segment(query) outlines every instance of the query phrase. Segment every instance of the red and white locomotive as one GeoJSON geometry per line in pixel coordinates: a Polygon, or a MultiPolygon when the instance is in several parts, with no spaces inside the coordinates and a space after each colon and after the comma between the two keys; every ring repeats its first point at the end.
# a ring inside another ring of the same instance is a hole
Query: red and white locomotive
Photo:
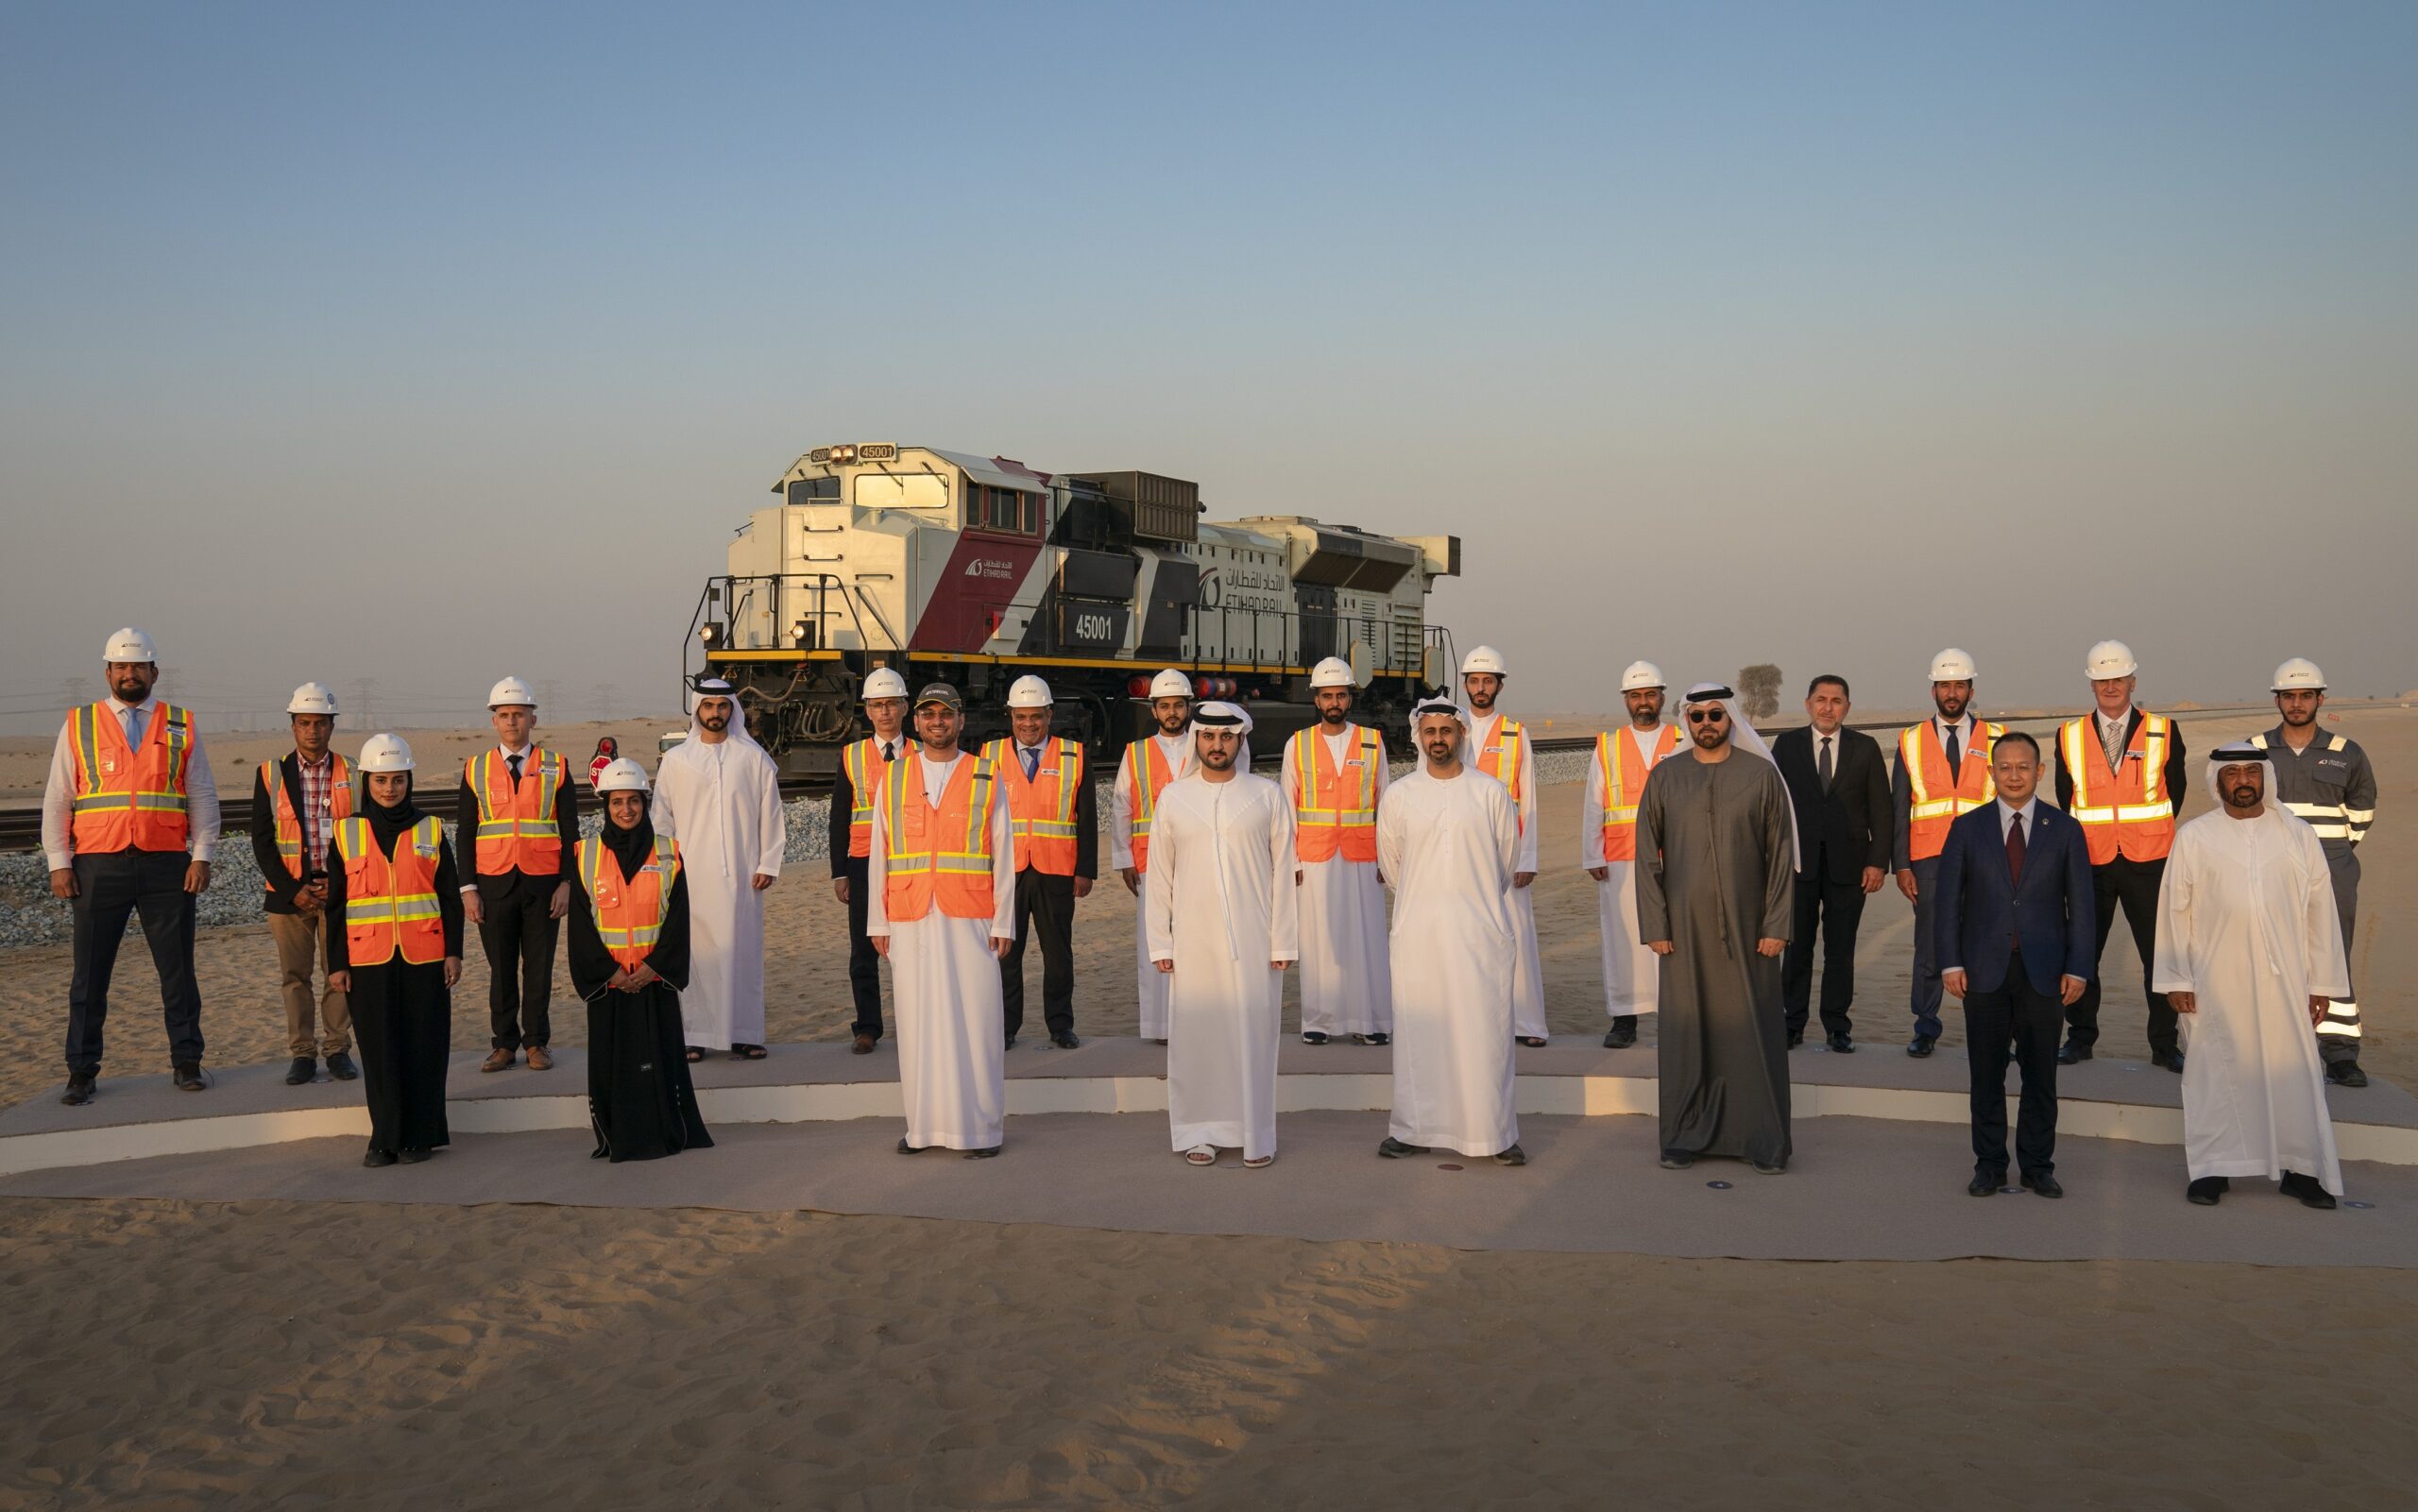
{"type": "Polygon", "coordinates": [[[706,669],[737,686],[755,735],[791,776],[827,773],[844,741],[862,732],[857,689],[873,668],[894,667],[912,687],[946,680],[967,695],[969,740],[1006,732],[998,701],[1014,676],[1037,671],[1053,687],[1059,732],[1084,739],[1105,759],[1147,725],[1147,681],[1162,666],[1186,670],[1200,695],[1249,702],[1265,750],[1311,719],[1307,668],[1329,654],[1348,658],[1361,678],[1363,717],[1399,724],[1417,697],[1448,686],[1453,661],[1449,634],[1425,620],[1433,579],[1459,573],[1460,539],[1448,535],[1398,538],[1290,515],[1206,522],[1196,484],[1146,472],[1047,473],[1010,460],[884,442],[818,447],[796,461],[774,486],[778,503],[755,513],[729,546],[728,573],[707,584],[691,628],[706,669]]]}

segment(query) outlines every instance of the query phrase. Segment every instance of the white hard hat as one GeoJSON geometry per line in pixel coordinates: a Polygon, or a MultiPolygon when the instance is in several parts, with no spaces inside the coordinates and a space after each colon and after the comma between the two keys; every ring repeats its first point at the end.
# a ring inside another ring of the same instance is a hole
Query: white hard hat
{"type": "Polygon", "coordinates": [[[1460,671],[1464,676],[1475,673],[1489,673],[1500,676],[1507,676],[1507,667],[1502,654],[1491,646],[1480,645],[1473,650],[1463,660],[1460,671]]]}
{"type": "Polygon", "coordinates": [[[1153,677],[1149,686],[1149,697],[1153,700],[1169,697],[1190,700],[1194,695],[1193,685],[1187,676],[1179,670],[1167,669],[1160,671],[1153,677]]]}
{"type": "Polygon", "coordinates": [[[1017,678],[1011,686],[1006,700],[1008,709],[1032,709],[1052,707],[1054,701],[1050,688],[1044,679],[1037,675],[1027,674],[1017,678]]]}
{"type": "Polygon", "coordinates": [[[413,754],[407,742],[398,736],[386,733],[372,735],[365,743],[355,766],[363,773],[408,772],[416,769],[413,754]]]}
{"type": "Polygon", "coordinates": [[[1666,685],[1663,675],[1656,665],[1647,661],[1640,660],[1629,665],[1623,674],[1619,689],[1623,692],[1663,688],[1666,685]]]}
{"type": "Polygon", "coordinates": [[[334,717],[338,712],[336,701],[332,690],[322,684],[309,681],[295,689],[286,710],[290,714],[315,714],[334,717]]]}
{"type": "Polygon", "coordinates": [[[125,627],[112,634],[106,643],[104,656],[105,663],[154,663],[158,660],[153,643],[147,633],[136,628],[125,627]]]}
{"type": "Polygon", "coordinates": [[[1972,681],[1976,675],[1973,660],[1967,653],[1956,648],[1950,648],[1940,652],[1933,658],[1930,669],[1930,680],[1933,682],[1972,681]]]}
{"type": "Polygon", "coordinates": [[[867,702],[878,699],[907,699],[909,690],[903,676],[894,669],[883,667],[875,670],[865,677],[860,699],[867,702]]]}
{"type": "Polygon", "coordinates": [[[1357,681],[1349,663],[1341,658],[1329,656],[1317,663],[1310,672],[1309,686],[1314,690],[1331,688],[1356,688],[1357,681]]]}
{"type": "Polygon", "coordinates": [[[2306,658],[2294,657],[2284,662],[2276,669],[2272,690],[2277,692],[2295,689],[2309,689],[2324,690],[2326,686],[2323,673],[2315,663],[2306,658]]]}
{"type": "Polygon", "coordinates": [[[634,758],[617,757],[606,765],[594,780],[594,791],[601,794],[618,791],[649,791],[649,781],[644,770],[634,758]]]}
{"type": "Polygon", "coordinates": [[[537,702],[534,691],[526,682],[517,676],[507,676],[493,686],[486,703],[490,709],[510,705],[522,705],[535,709],[537,702]]]}
{"type": "Polygon", "coordinates": [[[2087,654],[2086,676],[2092,681],[2118,679],[2137,674],[2137,665],[2128,646],[2121,642],[2110,639],[2096,643],[2087,654]]]}

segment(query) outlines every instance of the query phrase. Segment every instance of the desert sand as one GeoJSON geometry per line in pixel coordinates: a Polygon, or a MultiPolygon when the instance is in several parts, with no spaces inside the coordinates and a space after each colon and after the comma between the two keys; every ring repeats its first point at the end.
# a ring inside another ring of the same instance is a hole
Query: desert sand
{"type": "MultiPolygon", "coordinates": [[[[911,1507],[1422,1505],[1954,1506],[2405,1506],[2418,1460],[2403,1420],[2418,1318],[2407,1272],[2161,1263],[1792,1264],[1500,1252],[802,1214],[10,1199],[0,1203],[0,1281],[10,1297],[0,1411],[0,1505],[187,1507],[232,1504],[911,1507]]],[[[2418,1079],[2409,1027],[2411,855],[2418,845],[2418,715],[2360,710],[2337,725],[2366,743],[2384,780],[2356,956],[2375,1074],[2418,1079]]],[[[838,1038],[848,1018],[840,910],[823,866],[794,869],[773,893],[772,1037],[838,1038]]],[[[1575,787],[1549,793],[1538,903],[1556,1034],[1601,1033],[1592,884],[1575,870],[1575,787]]],[[[274,1060],[284,1038],[264,929],[209,932],[200,955],[213,1062],[274,1060]]],[[[0,1098],[24,1098],[58,1082],[67,952],[43,948],[0,957],[0,1098]]],[[[1112,879],[1080,911],[1079,1031],[1132,1033],[1132,902],[1112,879]]],[[[1857,1023],[1867,1054],[1903,1043],[1907,907],[1887,890],[1865,916],[1857,1023]]],[[[154,1071],[165,1057],[142,960],[129,954],[112,1020],[113,1067],[154,1071]]],[[[2118,945],[2103,1051],[2141,1054],[2139,982],[2118,945]]],[[[455,1044],[484,1045],[484,970],[473,958],[456,1001],[455,1044]]],[[[2194,752],[2264,722],[2214,718],[2186,725],[2194,752]]],[[[578,1043],[582,1011],[557,1005],[557,1042],[578,1043]]]]}

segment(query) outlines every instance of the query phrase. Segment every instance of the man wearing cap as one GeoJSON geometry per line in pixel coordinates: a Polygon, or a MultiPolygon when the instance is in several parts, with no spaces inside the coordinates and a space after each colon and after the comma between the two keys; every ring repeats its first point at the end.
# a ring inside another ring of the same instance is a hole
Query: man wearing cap
{"type": "Polygon", "coordinates": [[[991,760],[962,752],[962,702],[955,688],[933,683],[916,696],[917,752],[885,778],[874,819],[868,871],[868,932],[894,972],[902,1094],[907,1130],[896,1149],[907,1155],[939,1145],[979,1159],[1000,1152],[1004,1113],[1002,983],[998,964],[1015,939],[1013,823],[991,760]]]}
{"type": "Polygon", "coordinates": [[[1014,858],[1014,940],[1001,962],[1005,1047],[1013,1048],[1024,1018],[1023,958],[1029,929],[1039,937],[1043,965],[1043,1008],[1049,1045],[1075,1049],[1081,1043],[1074,1031],[1072,926],[1077,900],[1088,896],[1097,875],[1098,825],[1094,794],[1081,740],[1050,735],[1054,697],[1045,679],[1028,673],[1013,683],[1006,701],[1013,735],[991,741],[984,751],[1009,798],[1014,858]]]}
{"type": "Polygon", "coordinates": [[[688,979],[678,1000],[689,1060],[701,1060],[706,1050],[727,1050],[736,1059],[765,1059],[764,895],[779,875],[788,834],[775,762],[753,739],[732,684],[716,676],[699,679],[690,737],[662,755],[655,789],[651,824],[657,833],[679,841],[686,882],[690,942],[688,979]]]}
{"type": "Polygon", "coordinates": [[[1656,1012],[1659,961],[1637,936],[1635,834],[1637,805],[1648,773],[1680,748],[1677,727],[1660,722],[1667,692],[1663,676],[1653,663],[1638,660],[1624,671],[1621,687],[1628,726],[1599,734],[1587,776],[1580,825],[1581,864],[1597,883],[1603,972],[1609,1026],[1602,1043],[1606,1048],[1626,1048],[1636,1044],[1638,1014],[1656,1012]]]}
{"type": "Polygon", "coordinates": [[[1295,734],[1286,744],[1279,784],[1293,812],[1302,960],[1301,1017],[1303,1042],[1320,1045],[1337,1034],[1349,1034],[1356,1043],[1387,1045],[1392,1023],[1385,888],[1376,861],[1376,814],[1388,771],[1381,734],[1349,720],[1357,681],[1348,661],[1327,656],[1312,669],[1310,683],[1319,722],[1295,734]]]}
{"type": "Polygon", "coordinates": [[[1822,941],[1821,1020],[1829,1051],[1853,1054],[1851,1028],[1856,939],[1865,899],[1881,889],[1892,858],[1890,787],[1880,745],[1868,736],[1844,726],[1851,706],[1848,684],[1836,673],[1813,678],[1805,701],[1809,724],[1782,732],[1772,741],[1773,756],[1794,803],[1803,852],[1795,885],[1793,926],[1780,975],[1789,1046],[1800,1045],[1811,1014],[1815,935],[1822,941]]]}
{"type": "Polygon", "coordinates": [[[354,811],[350,768],[331,747],[337,708],[333,693],[322,684],[307,683],[296,689],[287,706],[295,749],[282,757],[262,762],[256,773],[251,805],[253,852],[266,890],[264,909],[278,955],[291,1060],[285,1081],[291,1086],[310,1083],[322,1054],[334,1079],[352,1080],[359,1073],[350,1056],[350,1018],[347,996],[330,982],[317,1001],[315,1028],[314,966],[325,958],[328,875],[325,861],[333,825],[354,811]]]}
{"type": "MultiPolygon", "coordinates": [[[[2273,682],[2281,722],[2275,728],[2252,738],[2251,745],[2269,754],[2270,799],[2307,823],[2320,842],[2328,865],[2346,961],[2351,949],[2361,871],[2356,852],[2375,817],[2376,782],[2363,748],[2343,734],[2319,731],[2316,719],[2325,700],[2324,676],[2314,662],[2295,657],[2281,664],[2273,682]]],[[[2362,1025],[2352,984],[2346,977],[2342,995],[2330,1000],[2315,1033],[2327,1079],[2342,1086],[2364,1087],[2368,1080],[2358,1061],[2362,1025]]]]}
{"type": "Polygon", "coordinates": [[[203,1090],[200,997],[193,967],[196,899],[207,887],[221,819],[214,783],[193,714],[154,697],[158,658],[148,635],[130,626],[110,637],[103,651],[108,697],[72,711],[55,748],[43,807],[42,836],[53,893],[72,903],[74,960],[65,1050],[69,1081],[60,1101],[77,1107],[92,1101],[102,1059],[110,981],[129,916],[137,912],[160,978],[174,1084],[180,1090],[203,1090]]]}
{"type": "Polygon", "coordinates": [[[1935,717],[1900,732],[1897,739],[1893,794],[1894,867],[1898,887],[1915,909],[1911,1004],[1914,1025],[1906,1054],[1918,1059],[1931,1056],[1941,1034],[1943,993],[1935,948],[1935,878],[1950,826],[1960,815],[1986,806],[1996,797],[1991,769],[1995,745],[2005,726],[1980,721],[1968,711],[1976,682],[1973,659],[1960,649],[1948,648],[1932,658],[1930,676],[1935,717]]]}
{"type": "MultiPolygon", "coordinates": [[[[2184,1067],[2175,1013],[2165,994],[2151,987],[2158,895],[2186,777],[2185,745],[2179,730],[2169,719],[2143,711],[2134,704],[2137,664],[2126,644],[2109,639],[2090,648],[2086,670],[2093,689],[2094,712],[2065,722],[2060,731],[2055,790],[2058,806],[2081,824],[2092,863],[2097,919],[2096,969],[2120,907],[2134,935],[2148,1007],[2147,1037],[2154,1064],[2180,1074],[2184,1067]]],[[[2060,1064],[2091,1059],[2100,1031],[2098,1018],[2103,971],[2094,969],[2080,998],[2067,1009],[2068,1038],[2056,1056],[2060,1064]]]]}
{"type": "Polygon", "coordinates": [[[1524,727],[1498,710],[1497,702],[1507,677],[1507,661],[1494,647],[1480,645],[1465,657],[1461,668],[1465,704],[1471,714],[1470,743],[1474,770],[1504,784],[1519,809],[1520,846],[1511,898],[1518,943],[1513,1007],[1513,1032],[1523,1045],[1540,1047],[1547,1043],[1540,951],[1530,888],[1538,869],[1537,780],[1534,749],[1524,727]]]}
{"type": "Polygon", "coordinates": [[[478,928],[489,973],[491,1051],[480,1070],[495,1073],[512,1066],[524,1046],[531,1070],[551,1070],[551,987],[561,920],[569,909],[570,883],[565,869],[578,842],[577,793],[565,757],[534,742],[536,695],[519,677],[505,677],[490,689],[489,705],[498,745],[467,759],[456,797],[457,834],[470,837],[471,879],[459,887],[467,917],[478,928]]]}
{"type": "Polygon", "coordinates": [[[866,882],[873,818],[884,776],[895,761],[914,753],[915,743],[907,730],[908,690],[902,675],[885,666],[872,671],[864,680],[860,698],[872,735],[844,747],[838,764],[829,807],[828,850],[835,894],[848,909],[850,946],[849,975],[854,1009],[851,1029],[853,1053],[870,1054],[882,1035],[879,958],[867,932],[866,882]]]}
{"type": "Polygon", "coordinates": [[[1146,930],[1139,923],[1148,918],[1147,878],[1149,837],[1158,797],[1167,784],[1192,773],[1197,757],[1188,729],[1192,707],[1192,685],[1183,672],[1170,668],[1158,672],[1150,684],[1150,712],[1157,728],[1149,738],[1127,745],[1112,788],[1109,833],[1113,863],[1137,900],[1136,963],[1140,1036],[1164,1045],[1168,1035],[1168,985],[1149,958],[1146,930]]]}

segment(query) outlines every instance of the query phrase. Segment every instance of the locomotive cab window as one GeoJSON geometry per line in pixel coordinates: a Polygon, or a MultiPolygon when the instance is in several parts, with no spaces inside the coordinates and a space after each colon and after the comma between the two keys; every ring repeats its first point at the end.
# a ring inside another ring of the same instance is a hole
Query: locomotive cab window
{"type": "Polygon", "coordinates": [[[854,480],[854,504],[860,508],[941,508],[949,504],[947,479],[929,473],[898,474],[859,473],[854,480]]]}
{"type": "Polygon", "coordinates": [[[816,477],[791,481],[788,486],[788,502],[793,505],[837,502],[841,497],[840,481],[837,477],[816,477]]]}
{"type": "Polygon", "coordinates": [[[1038,493],[979,484],[969,484],[968,526],[1001,532],[1038,535],[1041,531],[1041,497],[1038,493]]]}

